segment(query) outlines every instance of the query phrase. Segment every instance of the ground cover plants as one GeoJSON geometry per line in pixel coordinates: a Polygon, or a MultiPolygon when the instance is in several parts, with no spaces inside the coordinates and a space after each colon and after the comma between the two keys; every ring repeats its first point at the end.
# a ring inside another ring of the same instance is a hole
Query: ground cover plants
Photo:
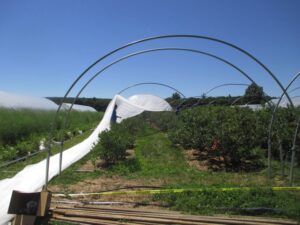
{"type": "MultiPolygon", "coordinates": [[[[0,111],[0,164],[26,155],[35,151],[39,150],[39,146],[42,140],[46,140],[49,135],[51,124],[55,114],[55,111],[29,110],[25,109],[17,110],[1,108],[0,111]]],[[[57,141],[65,140],[82,133],[90,129],[95,127],[102,117],[99,113],[91,112],[74,112],[71,113],[69,125],[65,130],[61,129],[64,121],[62,115],[60,117],[54,133],[54,140],[57,141]]]]}
{"type": "MultiPolygon", "coordinates": [[[[31,157],[29,157],[25,160],[20,161],[17,163],[12,164],[8,166],[2,167],[0,170],[0,180],[5,178],[9,178],[12,177],[28,165],[34,164],[39,162],[45,159],[47,155],[47,151],[44,151],[31,157]]],[[[65,141],[64,145],[64,149],[67,149],[79,143],[85,139],[90,135],[92,131],[87,131],[81,135],[76,136],[71,139],[65,141]]],[[[52,146],[51,151],[52,155],[57,153],[60,152],[60,145],[56,145],[52,146]]]]}

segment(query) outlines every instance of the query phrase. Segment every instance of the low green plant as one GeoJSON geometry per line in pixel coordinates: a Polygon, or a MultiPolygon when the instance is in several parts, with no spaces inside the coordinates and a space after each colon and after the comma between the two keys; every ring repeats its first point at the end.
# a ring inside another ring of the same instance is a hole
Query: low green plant
{"type": "Polygon", "coordinates": [[[145,125],[141,118],[137,117],[138,118],[125,120],[122,123],[113,125],[110,130],[106,130],[99,135],[100,140],[99,144],[95,146],[94,151],[98,151],[101,159],[105,160],[107,165],[114,164],[117,162],[126,158],[126,150],[134,148],[134,143],[137,136],[142,133],[145,125]]]}
{"type": "MultiPolygon", "coordinates": [[[[23,109],[17,110],[2,108],[0,108],[0,161],[7,161],[24,156],[39,149],[40,140],[48,136],[55,113],[54,111],[32,110],[23,109]]],[[[75,111],[70,114],[69,124],[64,131],[59,130],[62,126],[64,119],[63,114],[59,115],[57,125],[54,131],[54,140],[58,141],[63,140],[67,140],[74,136],[74,131],[78,132],[80,130],[85,131],[94,127],[100,120],[102,113],[92,112],[77,112],[75,111]]]]}
{"type": "Polygon", "coordinates": [[[249,190],[220,191],[207,188],[207,190],[200,192],[186,192],[180,193],[156,194],[153,198],[153,200],[158,201],[174,209],[195,214],[211,214],[222,213],[246,215],[269,215],[298,219],[300,219],[299,210],[300,212],[300,206],[298,203],[300,200],[300,196],[298,192],[288,191],[274,191],[269,188],[254,188],[249,190]]]}

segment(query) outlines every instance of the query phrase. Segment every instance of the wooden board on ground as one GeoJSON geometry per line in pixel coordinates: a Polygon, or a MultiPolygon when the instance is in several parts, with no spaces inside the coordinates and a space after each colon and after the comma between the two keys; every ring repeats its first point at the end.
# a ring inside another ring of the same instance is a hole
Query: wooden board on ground
{"type": "Polygon", "coordinates": [[[56,205],[51,207],[53,220],[67,221],[75,223],[96,224],[94,225],[103,224],[130,224],[134,225],[143,224],[168,224],[191,225],[195,225],[208,224],[212,225],[219,224],[234,224],[257,225],[263,225],[272,224],[277,225],[281,224],[286,225],[293,225],[298,223],[292,220],[261,218],[257,217],[229,216],[200,216],[183,214],[179,212],[172,211],[164,209],[160,210],[156,210],[144,208],[132,208],[126,207],[126,208],[111,206],[80,205],[56,205]]]}

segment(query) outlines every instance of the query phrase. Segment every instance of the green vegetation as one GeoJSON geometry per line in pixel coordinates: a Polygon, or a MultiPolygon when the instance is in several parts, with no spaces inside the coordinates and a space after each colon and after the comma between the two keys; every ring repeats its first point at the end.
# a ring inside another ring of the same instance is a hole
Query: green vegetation
{"type": "Polygon", "coordinates": [[[260,135],[261,125],[255,113],[249,109],[245,108],[213,107],[204,107],[200,108],[196,108],[193,110],[187,110],[181,113],[175,128],[171,132],[171,137],[170,137],[174,144],[179,144],[183,147],[197,149],[201,155],[210,161],[211,166],[215,169],[222,169],[238,171],[243,170],[245,171],[258,170],[263,167],[263,162],[264,152],[261,148],[261,141],[262,137],[260,135]]]}
{"type": "MultiPolygon", "coordinates": [[[[75,102],[75,104],[84,105],[92,107],[98,111],[104,112],[106,109],[108,105],[111,100],[112,99],[101,99],[97,98],[93,97],[95,98],[78,98],[75,102]]],[[[61,104],[61,102],[63,98],[61,97],[48,97],[48,98],[57,104],[61,104]]],[[[68,98],[63,102],[68,103],[73,103],[74,99],[74,98],[69,97],[71,98],[68,98]]]]}
{"type": "Polygon", "coordinates": [[[133,120],[126,120],[119,124],[113,124],[110,130],[102,132],[99,136],[101,142],[95,147],[94,151],[98,152],[101,159],[105,160],[107,165],[111,164],[115,164],[118,160],[124,160],[126,156],[126,150],[134,148],[134,143],[137,136],[146,127],[141,117],[137,119],[133,120]]]}
{"type": "MultiPolygon", "coordinates": [[[[55,178],[50,184],[62,184],[66,192],[71,191],[69,185],[83,180],[117,175],[129,180],[156,180],[166,188],[204,188],[205,192],[192,192],[157,194],[153,196],[153,201],[157,201],[174,209],[196,214],[210,214],[221,213],[249,215],[254,214],[259,214],[299,219],[298,213],[300,209],[299,201],[300,195],[298,191],[273,191],[270,186],[283,186],[287,184],[285,178],[276,175],[272,182],[267,179],[265,170],[267,139],[267,128],[271,111],[265,110],[255,112],[248,109],[221,107],[197,107],[192,109],[184,110],[177,115],[171,112],[155,113],[144,113],[134,118],[128,119],[121,123],[113,126],[111,130],[99,135],[102,139],[92,152],[63,172],[61,176],[55,178]],[[80,168],[87,160],[102,158],[109,162],[107,166],[89,173],[79,173],[73,172],[80,168]],[[190,164],[185,157],[185,149],[193,149],[199,152],[199,161],[206,160],[211,166],[200,170],[190,164]],[[216,189],[221,187],[251,187],[251,190],[243,189],[223,192],[216,189]],[[134,148],[135,158],[125,158],[127,148],[134,148]],[[218,165],[217,169],[214,165],[218,165]]],[[[289,109],[280,109],[273,136],[274,171],[280,171],[281,166],[279,162],[280,156],[277,142],[280,143],[287,160],[289,160],[289,150],[296,117],[289,109]]],[[[300,170],[297,164],[295,185],[300,185],[300,170]]]]}
{"type": "Polygon", "coordinates": [[[233,104],[236,105],[259,104],[265,104],[273,98],[264,94],[263,88],[253,83],[247,87],[243,96],[220,96],[216,97],[206,96],[206,94],[202,94],[202,96],[186,98],[186,99],[181,98],[180,93],[175,93],[170,97],[166,99],[170,104],[174,108],[180,109],[184,109],[193,107],[198,106],[206,106],[210,105],[219,106],[229,106],[233,104]]]}
{"type": "MultiPolygon", "coordinates": [[[[23,110],[17,110],[0,108],[0,164],[20,157],[25,156],[38,150],[41,140],[45,141],[49,134],[51,128],[51,124],[55,114],[55,111],[23,110]]],[[[63,115],[60,115],[54,134],[54,140],[60,141],[63,136],[63,140],[67,140],[73,137],[89,130],[97,125],[101,118],[100,113],[84,112],[79,112],[73,111],[70,116],[69,126],[65,130],[61,130],[63,122],[63,115]]]]}
{"type": "Polygon", "coordinates": [[[268,215],[279,216],[289,218],[300,219],[299,213],[300,209],[300,203],[299,205],[300,196],[299,192],[285,191],[273,191],[270,189],[263,189],[257,188],[248,191],[240,190],[225,192],[208,190],[203,192],[188,192],[173,194],[175,193],[167,194],[158,194],[154,196],[154,200],[162,202],[173,209],[195,214],[210,214],[223,213],[232,214],[255,215],[268,215]]]}
{"type": "MultiPolygon", "coordinates": [[[[12,164],[6,167],[1,168],[0,171],[0,180],[6,178],[12,177],[13,176],[18,172],[22,170],[25,167],[32,164],[37,163],[46,158],[47,154],[47,152],[42,152],[38,154],[23,161],[17,162],[19,163],[12,164]]],[[[65,150],[79,143],[88,137],[91,133],[91,131],[87,131],[81,135],[76,136],[73,138],[69,140],[65,141],[64,146],[65,150]]],[[[60,145],[57,145],[52,147],[51,152],[52,150],[52,154],[57,154],[60,150],[60,145]]]]}
{"type": "Polygon", "coordinates": [[[245,101],[250,102],[253,104],[261,104],[266,102],[265,96],[264,95],[263,88],[254,83],[250,84],[245,91],[244,98],[245,101]]]}

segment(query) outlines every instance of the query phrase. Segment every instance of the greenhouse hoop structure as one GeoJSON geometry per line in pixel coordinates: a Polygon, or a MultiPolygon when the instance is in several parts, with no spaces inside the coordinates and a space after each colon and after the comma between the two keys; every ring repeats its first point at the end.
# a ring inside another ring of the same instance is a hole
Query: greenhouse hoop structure
{"type": "MultiPolygon", "coordinates": [[[[278,79],[264,64],[251,54],[245,50],[238,46],[220,39],[215,38],[213,37],[196,35],[182,34],[175,34],[173,35],[166,35],[151,37],[132,42],[128,44],[124,45],[109,52],[97,60],[84,70],[75,80],[71,85],[65,94],[61,102],[64,103],[68,95],[73,88],[78,82],[81,78],[85,76],[89,70],[102,61],[112,55],[118,52],[131,46],[134,46],[139,44],[156,40],[169,39],[176,39],[174,38],[180,39],[184,38],[187,39],[191,39],[206,40],[221,44],[232,48],[240,52],[245,55],[251,59],[266,71],[269,76],[276,82],[283,92],[287,97],[292,107],[294,107],[293,103],[290,98],[288,94],[281,83],[278,79]]],[[[48,152],[46,169],[45,188],[47,190],[48,179],[49,161],[51,153],[50,143],[48,146],[48,152]]],[[[59,112],[61,108],[61,104],[57,110],[53,121],[52,130],[50,133],[50,140],[53,134],[53,130],[56,125],[59,112]]],[[[270,155],[270,153],[267,154],[270,155]]]]}

